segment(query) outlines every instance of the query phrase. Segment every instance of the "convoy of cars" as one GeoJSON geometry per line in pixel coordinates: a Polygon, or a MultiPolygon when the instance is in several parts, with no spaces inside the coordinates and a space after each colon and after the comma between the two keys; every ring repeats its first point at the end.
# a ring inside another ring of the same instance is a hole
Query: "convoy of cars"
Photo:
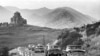
{"type": "MultiPolygon", "coordinates": [[[[45,46],[41,44],[38,44],[38,45],[29,45],[28,48],[25,48],[26,51],[28,51],[31,50],[32,51],[31,53],[34,52],[34,53],[45,53],[45,56],[69,56],[73,54],[75,55],[75,54],[83,53],[84,54],[86,51],[84,49],[82,49],[82,46],[79,45],[67,45],[66,49],[64,50],[61,49],[59,46],[56,45],[48,45],[48,46],[45,46]],[[74,54],[74,53],[76,53],[74,54]]],[[[10,51],[10,52],[14,52],[14,50],[17,51],[14,49],[13,51],[10,51]]],[[[13,55],[15,55],[14,53],[13,55]]],[[[18,52],[20,52],[18,51],[18,52]]],[[[19,50],[19,49],[18,49],[19,50]]],[[[30,53],[30,52],[29,52],[30,53]]]]}
{"type": "Polygon", "coordinates": [[[86,51],[84,49],[83,50],[81,45],[67,45],[66,49],[65,50],[61,50],[61,48],[59,46],[55,45],[51,46],[53,45],[49,46],[51,45],[47,46],[45,46],[38,44],[40,45],[35,46],[34,51],[36,53],[45,53],[45,56],[63,56],[61,55],[68,56],[70,54],[74,54],[74,53],[78,54],[79,53],[83,53],[83,55],[86,51]]]}

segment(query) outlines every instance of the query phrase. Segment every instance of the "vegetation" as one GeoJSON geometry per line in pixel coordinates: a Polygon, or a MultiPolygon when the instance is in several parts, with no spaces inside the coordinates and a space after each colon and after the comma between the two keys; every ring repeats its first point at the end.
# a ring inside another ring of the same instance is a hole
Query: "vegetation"
{"type": "Polygon", "coordinates": [[[75,31],[69,32],[71,31],[65,31],[65,32],[61,34],[61,35],[57,38],[62,40],[57,44],[59,45],[63,48],[67,47],[65,46],[68,45],[73,44],[78,45],[82,45],[83,43],[83,41],[81,39],[82,35],[75,31]]]}

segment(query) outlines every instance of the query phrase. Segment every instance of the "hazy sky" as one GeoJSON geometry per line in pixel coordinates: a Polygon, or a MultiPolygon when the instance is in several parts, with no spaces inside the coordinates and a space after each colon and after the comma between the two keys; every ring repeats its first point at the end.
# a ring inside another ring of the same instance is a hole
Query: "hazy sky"
{"type": "Polygon", "coordinates": [[[46,7],[53,8],[61,6],[61,7],[64,6],[69,6],[73,7],[73,6],[77,7],[78,6],[83,6],[81,7],[85,6],[86,7],[92,5],[96,5],[100,3],[100,0],[0,0],[0,4],[6,6],[15,6],[21,8],[29,8],[34,9],[32,8],[46,7]]]}
{"type": "Polygon", "coordinates": [[[95,18],[100,18],[99,14],[100,16],[100,10],[99,12],[100,8],[99,9],[100,5],[100,0],[0,0],[0,5],[5,6],[16,6],[16,7],[24,9],[25,8],[31,9],[35,9],[43,7],[51,8],[62,7],[66,7],[64,6],[75,8],[73,9],[80,10],[78,11],[85,13],[83,14],[87,14],[95,18]]]}

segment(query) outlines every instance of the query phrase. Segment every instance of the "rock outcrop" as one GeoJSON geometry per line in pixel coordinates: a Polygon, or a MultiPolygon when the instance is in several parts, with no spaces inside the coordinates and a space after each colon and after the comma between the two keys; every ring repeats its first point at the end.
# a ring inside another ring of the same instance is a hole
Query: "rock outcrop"
{"type": "Polygon", "coordinates": [[[15,12],[13,17],[11,19],[11,24],[18,25],[22,25],[27,24],[27,23],[26,19],[22,18],[21,14],[19,12],[15,12]]]}

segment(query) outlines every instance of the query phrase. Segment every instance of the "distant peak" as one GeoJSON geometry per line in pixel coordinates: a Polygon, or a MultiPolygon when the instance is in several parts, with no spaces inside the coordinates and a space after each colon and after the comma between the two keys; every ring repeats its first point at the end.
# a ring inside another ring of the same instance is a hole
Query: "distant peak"
{"type": "Polygon", "coordinates": [[[42,9],[49,9],[46,7],[41,7],[43,8],[39,8],[42,9]]]}
{"type": "Polygon", "coordinates": [[[70,7],[60,7],[55,9],[60,10],[76,10],[70,7]]]}

